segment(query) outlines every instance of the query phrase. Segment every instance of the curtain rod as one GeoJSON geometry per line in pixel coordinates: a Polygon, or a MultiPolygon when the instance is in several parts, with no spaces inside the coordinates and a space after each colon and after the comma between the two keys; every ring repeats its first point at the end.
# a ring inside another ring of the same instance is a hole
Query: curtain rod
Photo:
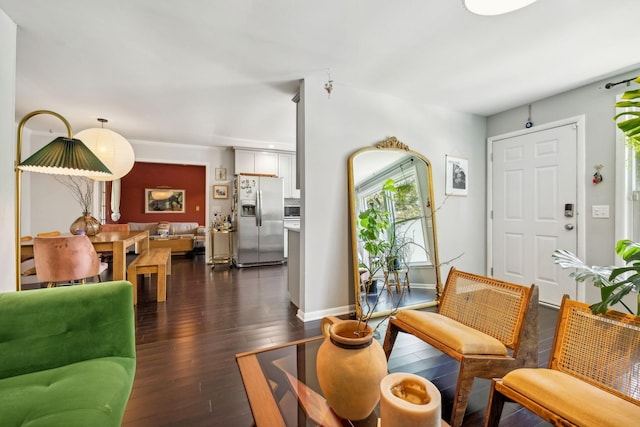
{"type": "Polygon", "coordinates": [[[605,84],[605,88],[608,89],[610,89],[617,85],[625,83],[629,86],[631,81],[632,81],[639,77],[637,76],[632,78],[613,83],[611,82],[605,84]]]}

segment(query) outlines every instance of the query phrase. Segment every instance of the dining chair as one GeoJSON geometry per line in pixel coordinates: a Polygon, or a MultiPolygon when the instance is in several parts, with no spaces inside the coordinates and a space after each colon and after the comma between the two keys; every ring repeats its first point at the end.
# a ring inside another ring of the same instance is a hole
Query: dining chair
{"type": "MultiPolygon", "coordinates": [[[[121,224],[117,223],[106,223],[101,225],[101,232],[130,232],[130,227],[128,223],[121,224]]],[[[103,262],[110,263],[113,261],[113,252],[100,252],[99,254],[103,262]]],[[[132,248],[127,248],[126,253],[130,252],[132,248]]]]}
{"type": "Polygon", "coordinates": [[[71,283],[77,281],[84,284],[86,278],[95,276],[101,281],[100,274],[108,268],[107,263],[102,263],[89,238],[85,235],[74,235],[70,236],[48,237],[36,237],[33,244],[36,273],[39,281],[48,283],[48,287],[54,286],[59,283],[71,283]]]}
{"type": "Polygon", "coordinates": [[[21,263],[21,276],[20,278],[21,282],[21,286],[27,285],[31,285],[42,282],[38,278],[36,274],[35,267],[35,261],[33,257],[25,259],[21,263]]]}
{"type": "MultiPolygon", "coordinates": [[[[30,257],[21,257],[21,286],[26,285],[31,285],[42,282],[38,278],[36,274],[35,266],[35,262],[34,258],[29,256],[30,257]]],[[[48,232],[42,232],[35,235],[38,237],[52,237],[61,235],[61,231],[50,231],[48,232]]],[[[25,242],[32,241],[33,237],[30,235],[24,235],[26,236],[21,236],[20,241],[25,242]]]]}

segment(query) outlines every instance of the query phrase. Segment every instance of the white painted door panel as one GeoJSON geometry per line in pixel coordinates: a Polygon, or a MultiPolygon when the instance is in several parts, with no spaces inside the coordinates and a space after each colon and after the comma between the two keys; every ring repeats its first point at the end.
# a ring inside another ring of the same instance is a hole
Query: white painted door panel
{"type": "Polygon", "coordinates": [[[540,289],[540,300],[558,306],[564,293],[576,298],[576,282],[568,277],[568,273],[554,264],[551,256],[554,250],[560,248],[577,252],[577,220],[575,209],[577,200],[576,171],[577,134],[575,125],[573,124],[493,141],[492,188],[492,275],[499,279],[525,285],[536,283],[540,289]],[[565,216],[565,204],[571,204],[574,208],[574,217],[565,216]]]}

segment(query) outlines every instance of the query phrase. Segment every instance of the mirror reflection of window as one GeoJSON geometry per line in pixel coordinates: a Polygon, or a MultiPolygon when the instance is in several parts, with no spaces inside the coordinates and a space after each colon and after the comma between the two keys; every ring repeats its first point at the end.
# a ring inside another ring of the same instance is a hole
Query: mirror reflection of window
{"type": "MultiPolygon", "coordinates": [[[[400,249],[398,254],[401,259],[401,264],[405,266],[432,265],[429,249],[423,245],[428,234],[429,223],[424,207],[429,207],[429,189],[420,188],[417,169],[413,157],[402,160],[363,182],[356,189],[358,209],[358,214],[364,210],[372,203],[379,208],[386,210],[391,213],[391,221],[395,226],[395,235],[392,229],[386,237],[389,242],[395,241],[395,245],[400,249]],[[382,190],[383,184],[388,179],[392,179],[396,188],[396,193],[390,193],[382,190]]],[[[360,242],[358,248],[362,248],[360,242]]]]}

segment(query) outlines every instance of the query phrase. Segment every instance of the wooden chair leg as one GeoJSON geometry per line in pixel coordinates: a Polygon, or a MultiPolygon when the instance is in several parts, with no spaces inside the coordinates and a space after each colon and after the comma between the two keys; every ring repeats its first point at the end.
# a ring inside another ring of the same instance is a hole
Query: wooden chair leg
{"type": "Polygon", "coordinates": [[[387,361],[389,358],[398,335],[399,329],[393,322],[393,318],[388,321],[388,324],[383,345],[383,349],[385,353],[387,361]]]}
{"type": "Polygon", "coordinates": [[[464,369],[464,359],[460,364],[460,370],[458,377],[456,389],[453,404],[450,423],[451,427],[460,427],[463,421],[474,379],[474,375],[471,373],[466,373],[464,369]]]}
{"type": "Polygon", "coordinates": [[[486,416],[485,417],[485,427],[498,427],[500,420],[504,404],[506,400],[504,396],[495,389],[496,380],[492,380],[489,397],[486,416]]]}

